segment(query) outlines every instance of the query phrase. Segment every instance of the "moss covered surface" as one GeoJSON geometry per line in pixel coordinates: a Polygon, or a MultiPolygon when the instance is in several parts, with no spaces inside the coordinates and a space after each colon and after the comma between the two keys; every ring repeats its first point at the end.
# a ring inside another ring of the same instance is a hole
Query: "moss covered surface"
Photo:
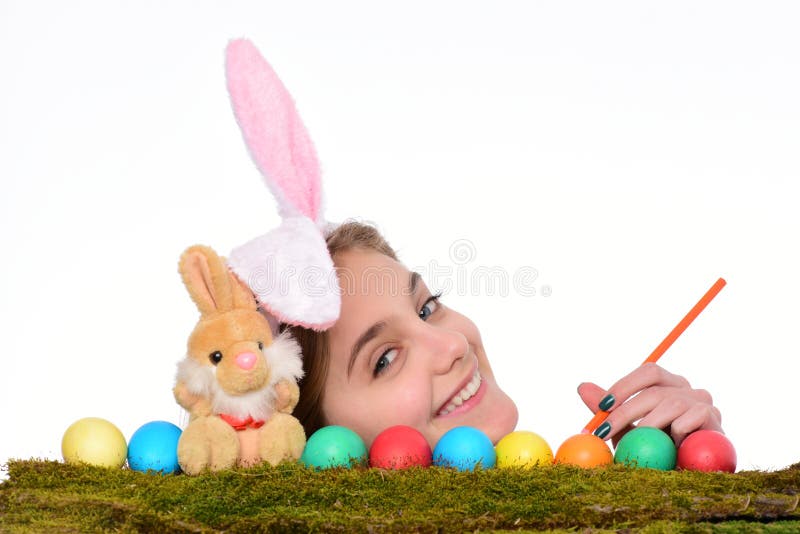
{"type": "Polygon", "coordinates": [[[163,476],[85,466],[72,466],[52,461],[27,460],[8,463],[9,479],[0,485],[0,532],[78,531],[241,532],[268,531],[404,531],[455,532],[479,530],[555,530],[600,532],[626,530],[649,532],[800,532],[800,464],[780,471],[715,474],[637,470],[620,466],[593,470],[556,466],[528,470],[496,469],[466,473],[442,468],[414,469],[398,472],[369,469],[314,471],[295,464],[237,470],[191,477],[184,475],[163,476]]]}

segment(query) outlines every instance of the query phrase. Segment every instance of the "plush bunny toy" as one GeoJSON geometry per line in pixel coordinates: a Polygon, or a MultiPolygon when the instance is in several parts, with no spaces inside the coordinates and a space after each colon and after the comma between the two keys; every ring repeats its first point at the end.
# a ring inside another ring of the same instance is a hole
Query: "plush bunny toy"
{"type": "Polygon", "coordinates": [[[257,309],[257,304],[250,290],[242,285],[229,271],[223,260],[209,247],[197,245],[186,250],[181,257],[179,267],[184,283],[201,314],[200,320],[189,338],[187,356],[179,365],[177,381],[174,391],[176,401],[190,413],[191,421],[180,437],[178,448],[179,464],[185,473],[196,474],[207,468],[215,471],[236,465],[251,466],[265,461],[274,465],[285,459],[293,460],[299,458],[305,445],[305,433],[299,421],[290,415],[300,396],[296,381],[302,374],[300,347],[286,332],[273,340],[269,322],[257,309]]]}
{"type": "Polygon", "coordinates": [[[337,276],[324,239],[329,225],[322,216],[321,175],[314,147],[286,89],[253,44],[244,39],[231,40],[226,50],[227,83],[234,113],[251,156],[277,202],[282,225],[232,250],[226,262],[207,247],[192,246],[181,256],[180,269],[184,282],[202,315],[189,340],[187,358],[180,363],[174,392],[177,402],[191,413],[191,421],[178,442],[178,459],[183,471],[189,474],[263,462],[275,464],[284,459],[299,459],[305,445],[305,435],[299,422],[290,415],[298,400],[297,382],[302,372],[299,345],[285,332],[278,335],[279,322],[323,331],[337,320],[341,302],[337,276]]]}

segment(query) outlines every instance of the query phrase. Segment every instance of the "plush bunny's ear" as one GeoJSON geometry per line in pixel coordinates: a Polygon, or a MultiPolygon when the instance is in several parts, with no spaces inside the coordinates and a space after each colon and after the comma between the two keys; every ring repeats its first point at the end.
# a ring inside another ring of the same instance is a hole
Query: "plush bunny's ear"
{"type": "Polygon", "coordinates": [[[283,222],[278,228],[234,249],[228,256],[228,264],[240,279],[248,285],[264,308],[282,322],[323,330],[332,325],[339,316],[340,298],[337,278],[322,232],[329,226],[321,212],[321,182],[319,165],[313,145],[288,92],[272,69],[250,41],[240,39],[229,42],[226,52],[226,74],[233,110],[252,158],[277,201],[283,222]]]}
{"type": "Polygon", "coordinates": [[[253,293],[248,286],[239,280],[236,275],[228,270],[228,272],[230,279],[232,299],[232,306],[236,309],[246,309],[255,311],[258,308],[256,299],[253,293]]]}
{"type": "Polygon", "coordinates": [[[186,250],[181,256],[179,263],[179,271],[190,295],[203,317],[219,312],[229,311],[234,306],[234,298],[231,285],[231,276],[223,260],[209,247],[201,245],[194,245],[186,250]]]}

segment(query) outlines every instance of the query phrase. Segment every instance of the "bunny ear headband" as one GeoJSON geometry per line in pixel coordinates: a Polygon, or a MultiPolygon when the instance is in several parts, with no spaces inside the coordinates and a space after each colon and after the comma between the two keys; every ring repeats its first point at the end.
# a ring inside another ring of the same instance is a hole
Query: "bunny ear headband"
{"type": "Polygon", "coordinates": [[[340,309],[340,294],[333,264],[323,234],[328,224],[322,216],[320,168],[312,142],[295,108],[292,98],[273,70],[251,42],[245,39],[230,41],[226,50],[226,78],[234,113],[252,158],[277,202],[282,222],[279,227],[232,250],[227,259],[230,268],[253,292],[263,308],[282,322],[324,331],[337,320],[340,309]]]}

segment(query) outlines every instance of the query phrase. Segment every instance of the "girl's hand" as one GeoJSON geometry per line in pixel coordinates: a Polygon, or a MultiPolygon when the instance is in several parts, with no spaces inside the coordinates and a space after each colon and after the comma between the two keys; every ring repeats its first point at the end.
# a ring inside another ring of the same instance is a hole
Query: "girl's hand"
{"type": "Polygon", "coordinates": [[[701,429],[708,429],[722,432],[720,412],[713,404],[711,395],[704,389],[693,389],[685,378],[668,372],[656,364],[650,363],[641,366],[611,386],[607,391],[592,383],[579,384],[578,392],[584,402],[594,413],[600,409],[600,403],[611,414],[595,433],[603,439],[613,438],[615,444],[638,421],[637,426],[650,426],[662,429],[670,435],[678,446],[688,434],[701,429]],[[606,405],[611,401],[609,395],[613,395],[613,403],[609,409],[606,405]]]}

